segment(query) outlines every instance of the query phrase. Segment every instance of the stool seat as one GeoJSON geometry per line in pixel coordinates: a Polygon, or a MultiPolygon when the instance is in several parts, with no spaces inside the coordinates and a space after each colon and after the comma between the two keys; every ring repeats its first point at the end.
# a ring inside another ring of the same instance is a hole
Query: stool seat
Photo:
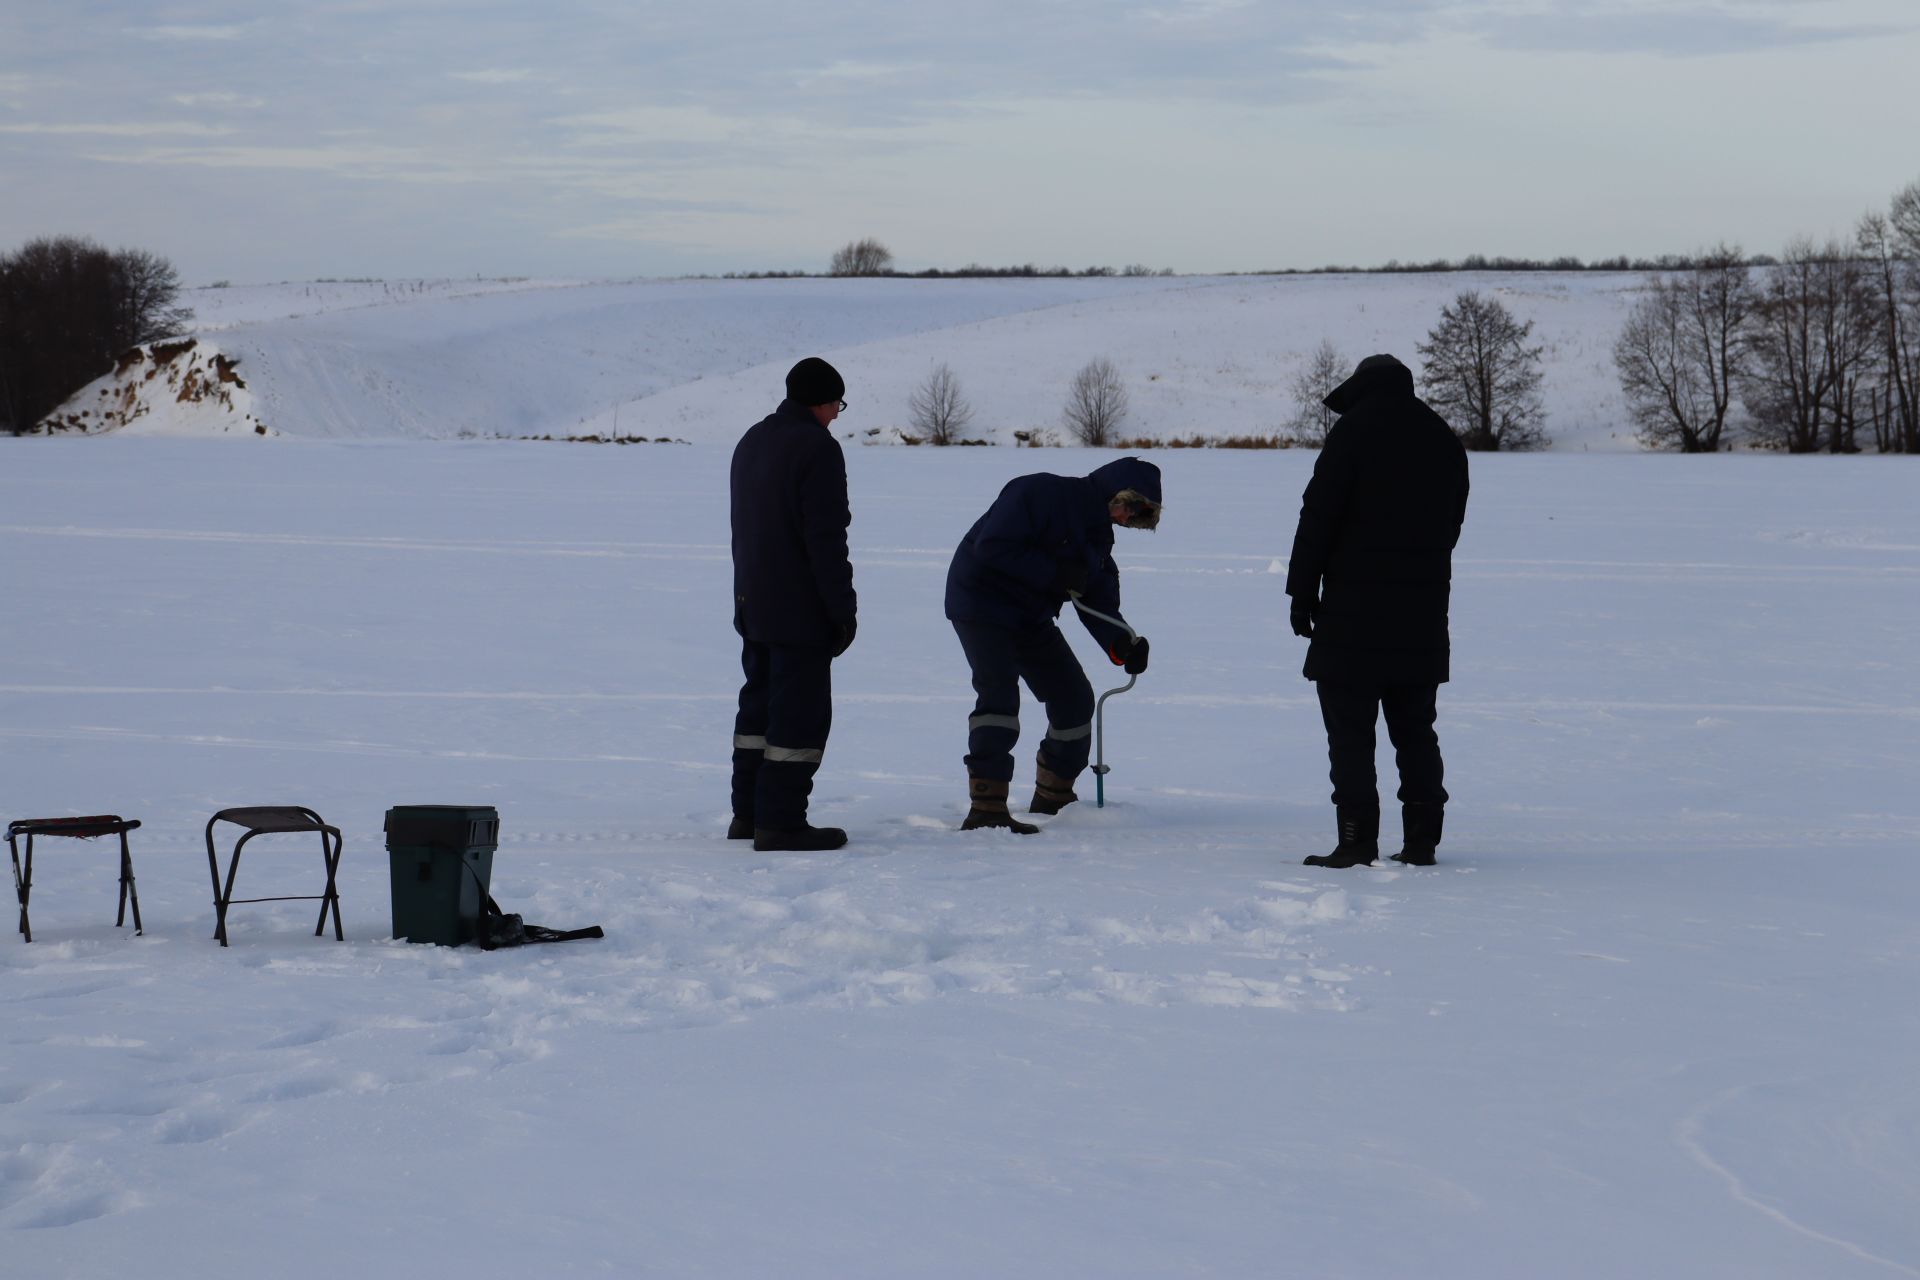
{"type": "Polygon", "coordinates": [[[18,930],[25,942],[32,942],[28,909],[31,891],[34,840],[36,836],[85,839],[108,835],[118,835],[120,850],[119,906],[115,927],[123,927],[128,905],[132,905],[136,935],[144,934],[126,833],[141,826],[141,822],[110,814],[14,820],[8,824],[6,836],[13,866],[17,898],[20,908],[18,930]],[[24,860],[17,843],[25,836],[24,860]]]}
{"type": "Polygon", "coordinates": [[[246,828],[252,833],[284,833],[308,831],[334,831],[313,811],[302,807],[284,806],[252,806],[224,809],[213,815],[212,822],[226,821],[246,828]]]}
{"type": "Polygon", "coordinates": [[[118,834],[140,828],[140,820],[125,820],[115,815],[84,816],[16,820],[8,824],[8,838],[20,835],[38,835],[91,838],[103,835],[118,834]]]}

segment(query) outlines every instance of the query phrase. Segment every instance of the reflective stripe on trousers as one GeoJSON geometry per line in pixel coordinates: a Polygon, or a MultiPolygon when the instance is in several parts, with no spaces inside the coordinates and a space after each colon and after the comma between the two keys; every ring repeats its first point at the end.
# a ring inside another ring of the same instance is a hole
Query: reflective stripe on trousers
{"type": "Polygon", "coordinates": [[[823,758],[823,748],[789,748],[767,745],[764,749],[766,763],[804,763],[819,764],[823,758]]]}

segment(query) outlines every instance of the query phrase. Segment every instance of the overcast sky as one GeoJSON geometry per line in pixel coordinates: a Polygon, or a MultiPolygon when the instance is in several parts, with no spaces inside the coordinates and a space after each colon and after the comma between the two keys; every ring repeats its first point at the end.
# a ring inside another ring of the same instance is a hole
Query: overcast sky
{"type": "Polygon", "coordinates": [[[622,275],[822,266],[839,243],[877,235],[905,269],[978,263],[1145,264],[1188,272],[1500,254],[1650,255],[1726,239],[1773,253],[1793,234],[1836,234],[1920,174],[1920,4],[1913,0],[1487,0],[1355,0],[1339,5],[1230,0],[871,0],[861,3],[699,0],[0,0],[0,250],[44,234],[81,234],[170,256],[189,283],[374,275],[622,275]]]}

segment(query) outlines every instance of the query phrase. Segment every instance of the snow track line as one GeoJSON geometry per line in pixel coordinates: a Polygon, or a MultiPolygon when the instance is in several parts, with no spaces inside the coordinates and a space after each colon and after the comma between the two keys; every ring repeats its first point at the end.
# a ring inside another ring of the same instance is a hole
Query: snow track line
{"type": "Polygon", "coordinates": [[[65,730],[0,728],[0,740],[34,740],[145,743],[239,749],[251,751],[290,751],[392,758],[416,758],[466,760],[484,763],[646,764],[706,772],[725,772],[731,769],[730,761],[716,763],[678,758],[618,754],[570,755],[536,755],[474,750],[453,750],[351,740],[306,740],[249,738],[218,734],[164,733],[134,730],[110,726],[81,726],[65,730]]]}
{"type": "Polygon", "coordinates": [[[461,552],[490,554],[683,561],[729,561],[731,551],[723,544],[540,542],[433,540],[221,531],[123,529],[71,526],[0,526],[0,536],[5,534],[150,541],[168,541],[430,552],[461,552]]]}
{"type": "MultiPolygon", "coordinates": [[[[449,691],[301,688],[250,689],[227,686],[121,686],[0,684],[0,694],[22,696],[213,696],[355,698],[390,700],[611,703],[616,704],[734,703],[738,695],[730,691],[699,692],[519,690],[449,691]]],[[[1537,700],[1442,700],[1444,713],[1497,716],[1580,713],[1646,713],[1787,715],[1823,717],[1920,718],[1920,706],[1853,706],[1561,698],[1537,700]]],[[[1136,705],[1294,710],[1317,705],[1312,695],[1253,695],[1225,692],[1143,695],[1136,705]]],[[[974,699],[967,694],[895,693],[835,691],[836,705],[970,705],[974,699]]]]}
{"type": "MultiPolygon", "coordinates": [[[[730,560],[730,549],[722,543],[481,541],[454,539],[416,539],[212,530],[181,530],[71,526],[0,525],[0,535],[164,541],[450,553],[717,562],[730,560]]],[[[1456,559],[1455,581],[1541,580],[1559,582],[1694,580],[1785,584],[1827,582],[1837,575],[1874,578],[1896,575],[1920,575],[1920,565],[1809,564],[1782,565],[1693,562],[1638,562],[1487,559],[1456,559]]],[[[1245,554],[1178,555],[1148,553],[1126,557],[1130,572],[1149,575],[1277,576],[1266,565],[1285,562],[1285,557],[1245,554]]],[[[855,547],[855,563],[866,568],[941,567],[951,553],[943,549],[900,547],[855,547]]]]}
{"type": "Polygon", "coordinates": [[[1745,1085],[1724,1093],[1704,1104],[1676,1124],[1674,1134],[1675,1140],[1697,1164],[1723,1181],[1735,1201],[1762,1214],[1784,1228],[1813,1240],[1835,1247],[1860,1260],[1882,1266],[1905,1275],[1920,1278],[1920,1268],[1877,1255],[1850,1241],[1824,1233],[1801,1223],[1783,1211],[1764,1202],[1748,1190],[1737,1174],[1711,1157],[1702,1143],[1702,1119],[1715,1105],[1732,1099],[1747,1091],[1745,1085]]]}

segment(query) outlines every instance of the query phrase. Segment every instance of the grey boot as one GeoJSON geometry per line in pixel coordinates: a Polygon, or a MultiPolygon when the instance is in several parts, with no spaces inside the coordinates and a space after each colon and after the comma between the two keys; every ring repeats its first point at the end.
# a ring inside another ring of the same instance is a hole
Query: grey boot
{"type": "Polygon", "coordinates": [[[969,777],[970,809],[960,828],[964,831],[993,828],[1006,829],[1021,835],[1038,834],[1039,827],[1013,818],[1008,809],[1007,799],[1010,783],[976,777],[969,777]]]}
{"type": "Polygon", "coordinates": [[[1362,810],[1350,807],[1337,809],[1338,831],[1338,845],[1330,854],[1310,856],[1304,859],[1304,865],[1340,868],[1373,864],[1378,856],[1378,833],[1380,813],[1377,807],[1362,810]]]}
{"type": "Polygon", "coordinates": [[[1423,803],[1403,804],[1403,850],[1393,856],[1391,860],[1412,866],[1430,866],[1436,863],[1435,851],[1442,838],[1444,811],[1443,805],[1423,803]]]}

